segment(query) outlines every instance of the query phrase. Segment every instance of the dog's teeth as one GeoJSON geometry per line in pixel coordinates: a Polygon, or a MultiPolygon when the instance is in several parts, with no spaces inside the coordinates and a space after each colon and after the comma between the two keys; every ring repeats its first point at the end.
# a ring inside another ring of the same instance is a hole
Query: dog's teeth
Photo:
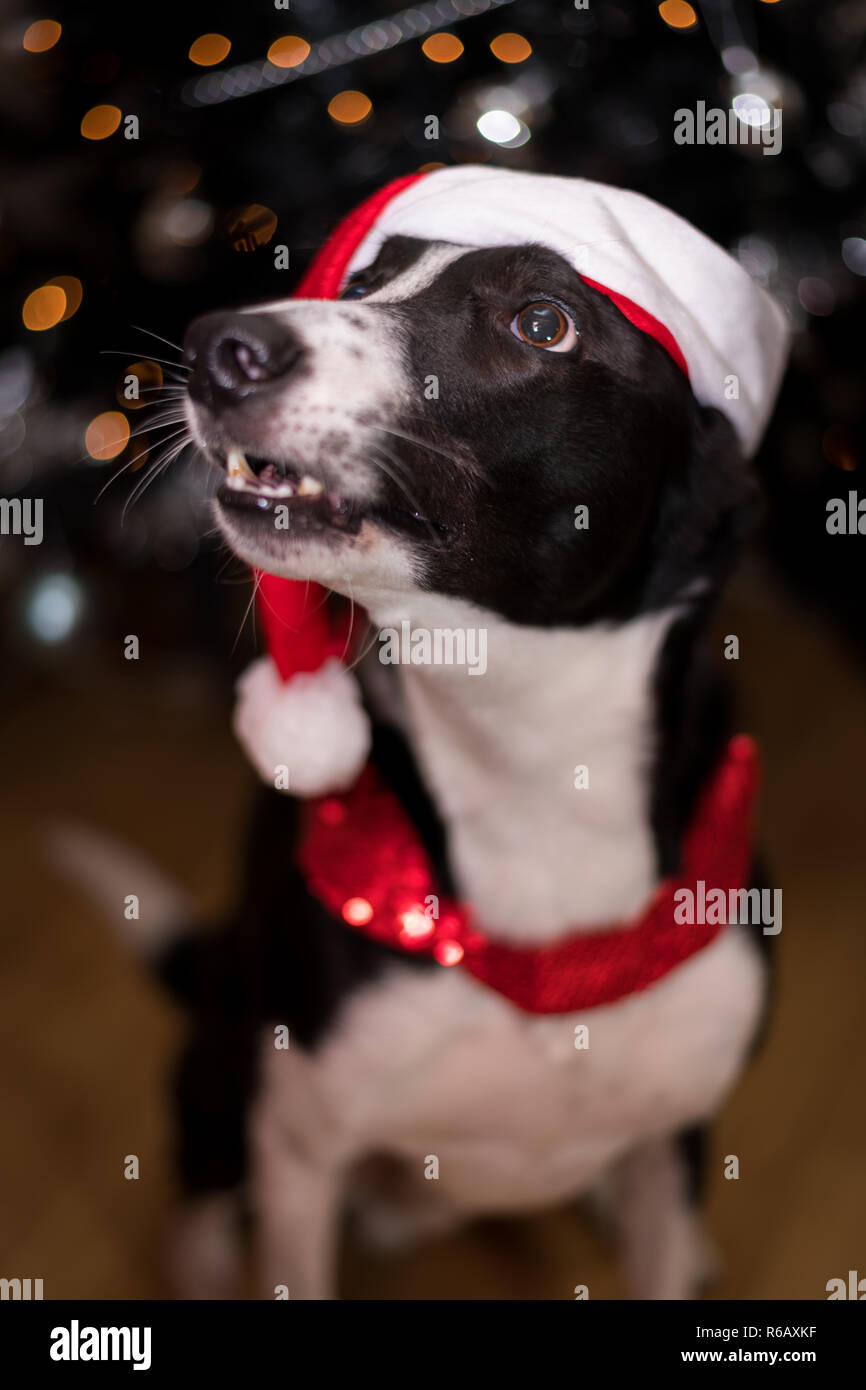
{"type": "Polygon", "coordinates": [[[323,485],[319,482],[308,475],[304,475],[301,479],[298,488],[298,495],[303,496],[317,496],[324,491],[323,485]]]}
{"type": "MultiPolygon", "coordinates": [[[[255,475],[248,465],[244,454],[240,449],[231,448],[227,456],[227,475],[229,481],[243,479],[255,479],[255,475]]],[[[238,482],[233,482],[233,486],[238,486],[238,482]]]]}

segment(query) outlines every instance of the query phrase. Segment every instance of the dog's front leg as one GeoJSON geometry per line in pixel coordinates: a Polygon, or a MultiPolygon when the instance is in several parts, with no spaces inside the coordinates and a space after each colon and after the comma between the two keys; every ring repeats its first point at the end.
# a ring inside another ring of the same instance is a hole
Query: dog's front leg
{"type": "Polygon", "coordinates": [[[688,1190],[686,1167],[674,1137],[647,1142],[622,1160],[612,1175],[613,1220],[617,1232],[625,1281],[630,1298],[645,1300],[682,1300],[695,1298],[717,1272],[718,1261],[688,1190]]]}
{"type": "Polygon", "coordinates": [[[339,1217],[343,1184],[343,1167],[332,1165],[299,1150],[275,1116],[264,1109],[255,1119],[252,1135],[253,1195],[257,1224],[258,1281],[262,1297],[319,1300],[335,1297],[335,1268],[339,1217]]]}

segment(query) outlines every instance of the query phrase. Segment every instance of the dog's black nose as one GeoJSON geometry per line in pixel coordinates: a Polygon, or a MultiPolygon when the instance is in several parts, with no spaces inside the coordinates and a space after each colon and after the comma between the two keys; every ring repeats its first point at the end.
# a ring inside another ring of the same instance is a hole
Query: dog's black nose
{"type": "Polygon", "coordinates": [[[196,319],[187,332],[184,345],[185,362],[191,369],[188,388],[192,398],[212,407],[233,404],[259,391],[294,368],[302,355],[302,347],[288,328],[269,315],[260,314],[212,313],[196,319]]]}

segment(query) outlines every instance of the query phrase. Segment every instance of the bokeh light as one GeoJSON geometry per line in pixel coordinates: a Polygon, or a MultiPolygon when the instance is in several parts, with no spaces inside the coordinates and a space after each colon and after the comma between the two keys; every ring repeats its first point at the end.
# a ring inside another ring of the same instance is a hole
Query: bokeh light
{"type": "Polygon", "coordinates": [[[855,236],[844,238],[842,245],[842,258],[845,265],[851,272],[859,276],[866,276],[866,238],[855,236]]]}
{"type": "Polygon", "coordinates": [[[824,456],[831,465],[843,471],[850,472],[856,471],[858,467],[858,461],[854,448],[853,441],[849,433],[843,426],[836,424],[830,426],[825,432],[822,439],[822,451],[824,456]]]}
{"type": "Polygon", "coordinates": [[[125,370],[117,387],[116,398],[125,409],[139,409],[153,402],[156,393],[163,383],[163,374],[161,366],[157,363],[149,360],[142,360],[130,364],[125,370]],[[126,389],[126,378],[131,376],[137,378],[139,398],[128,398],[125,393],[126,389]]]}
{"type": "Polygon", "coordinates": [[[731,45],[723,49],[721,53],[722,62],[726,70],[733,75],[742,76],[756,74],[759,66],[757,57],[753,51],[744,45],[731,45]]]}
{"type": "Polygon", "coordinates": [[[817,276],[808,276],[800,279],[797,286],[797,295],[800,303],[807,313],[816,317],[825,317],[831,314],[835,306],[835,295],[832,288],[828,282],[817,276]]]}
{"type": "Polygon", "coordinates": [[[56,284],[46,284],[33,291],[27,296],[22,309],[22,320],[26,328],[35,332],[45,331],[58,325],[65,316],[67,307],[67,297],[63,288],[56,284]]]}
{"type": "Polygon", "coordinates": [[[116,106],[108,104],[101,104],[91,108],[82,119],[80,130],[85,139],[96,141],[108,138],[118,129],[122,116],[121,110],[116,106]]]}
{"type": "Polygon", "coordinates": [[[433,934],[435,930],[435,922],[426,916],[423,908],[418,907],[402,913],[400,919],[401,923],[400,936],[406,942],[421,942],[433,934]]]}
{"type": "Polygon", "coordinates": [[[30,353],[22,348],[12,347],[0,353],[0,430],[27,403],[35,384],[35,365],[30,353]]]}
{"type": "Polygon", "coordinates": [[[464,955],[464,949],[458,942],[451,940],[445,940],[436,945],[433,953],[437,961],[444,966],[451,966],[459,964],[464,955]]]}
{"type": "Polygon", "coordinates": [[[659,14],[665,24],[674,29],[683,30],[693,28],[697,23],[697,15],[695,9],[685,0],[662,0],[658,7],[659,14]]]}
{"type": "Polygon", "coordinates": [[[32,53],[40,53],[50,50],[58,41],[62,32],[62,27],[59,22],[52,20],[39,20],[29,25],[25,32],[22,42],[25,50],[32,53]]]}
{"type": "Polygon", "coordinates": [[[531,56],[532,52],[531,44],[521,35],[513,32],[507,32],[498,36],[491,41],[490,48],[494,56],[500,61],[507,64],[515,64],[523,62],[531,56]]]}
{"type": "Polygon", "coordinates": [[[328,112],[332,119],[339,124],[353,125],[358,124],[367,118],[372,109],[372,101],[363,93],[353,89],[347,89],[335,95],[328,104],[328,112]]]}
{"type": "Polygon", "coordinates": [[[85,446],[89,455],[97,461],[107,461],[117,457],[125,448],[130,438],[130,425],[125,415],[118,411],[108,411],[97,415],[88,425],[85,435],[85,446]]]}
{"type": "Polygon", "coordinates": [[[181,195],[190,193],[200,182],[202,173],[201,166],[191,160],[180,160],[172,163],[167,169],[162,181],[163,187],[166,192],[181,195]]]}
{"type": "Polygon", "coordinates": [[[70,575],[59,572],[45,575],[36,582],[27,600],[25,610],[25,621],[31,633],[38,641],[51,645],[64,641],[72,634],[80,621],[85,608],[84,595],[81,585],[70,575]]]}
{"type": "Polygon", "coordinates": [[[355,897],[345,901],[342,908],[342,915],[345,921],[351,925],[359,926],[364,925],[370,921],[373,915],[372,905],[365,898],[355,897]]]}
{"type": "Polygon", "coordinates": [[[308,56],[310,52],[310,44],[302,38],[297,36],[284,36],[274,41],[268,50],[267,59],[276,67],[286,69],[293,68],[300,65],[308,56]]]}
{"type": "Polygon", "coordinates": [[[731,104],[739,120],[750,127],[769,127],[772,120],[771,108],[766,100],[755,92],[745,92],[734,95],[731,104]]]}
{"type": "Polygon", "coordinates": [[[207,33],[198,37],[191,45],[188,54],[190,61],[199,66],[212,66],[218,64],[226,58],[231,48],[231,41],[224,36],[216,33],[207,33]]]}
{"type": "Polygon", "coordinates": [[[276,214],[264,205],[250,204],[231,212],[226,219],[226,228],[233,247],[237,251],[254,251],[257,247],[268,243],[272,238],[276,230],[278,221],[276,214]]]}
{"type": "Polygon", "coordinates": [[[422,52],[430,61],[445,64],[453,62],[461,56],[464,51],[464,45],[457,36],[448,32],[440,32],[427,37],[422,44],[422,52]]]}
{"type": "Polygon", "coordinates": [[[81,282],[77,277],[61,275],[54,277],[46,283],[46,288],[56,287],[62,290],[66,298],[66,306],[59,321],[63,322],[71,318],[77,311],[81,304],[83,296],[83,288],[81,282]]]}
{"type": "Polygon", "coordinates": [[[484,138],[493,143],[504,145],[519,138],[522,128],[522,122],[510,112],[500,109],[495,109],[483,113],[478,119],[476,123],[478,131],[484,138]]]}
{"type": "Polygon", "coordinates": [[[193,198],[183,198],[178,200],[166,210],[164,221],[164,230],[169,239],[177,245],[185,247],[193,247],[202,244],[208,237],[213,229],[214,220],[212,211],[209,205],[201,199],[193,198]]]}

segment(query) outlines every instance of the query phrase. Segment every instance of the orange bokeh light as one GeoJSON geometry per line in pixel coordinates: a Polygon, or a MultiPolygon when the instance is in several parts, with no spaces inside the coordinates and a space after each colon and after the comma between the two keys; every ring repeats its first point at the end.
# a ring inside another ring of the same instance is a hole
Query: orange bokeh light
{"type": "Polygon", "coordinates": [[[167,168],[162,180],[162,186],[166,192],[178,195],[184,195],[193,191],[200,181],[202,172],[200,166],[190,161],[181,160],[173,163],[167,168]]]}
{"type": "Polygon", "coordinates": [[[424,54],[429,60],[438,63],[451,63],[460,57],[464,51],[464,46],[458,37],[448,32],[441,32],[432,35],[425,39],[421,46],[424,54]]]}
{"type": "Polygon", "coordinates": [[[853,448],[853,441],[849,433],[844,427],[833,425],[828,428],[822,439],[822,449],[824,456],[832,466],[851,472],[856,470],[858,466],[858,461],[853,448]]]}
{"type": "Polygon", "coordinates": [[[40,53],[50,50],[58,41],[62,32],[62,28],[59,22],[52,20],[39,20],[31,24],[25,31],[22,42],[25,50],[32,53],[40,53]]]}
{"type": "Polygon", "coordinates": [[[118,456],[127,445],[130,435],[130,427],[125,415],[118,411],[108,411],[96,416],[88,425],[85,435],[85,446],[91,457],[99,461],[108,461],[118,456]]]}
{"type": "Polygon", "coordinates": [[[509,64],[521,63],[531,56],[532,52],[531,44],[521,35],[513,32],[508,32],[500,35],[491,41],[490,48],[495,57],[502,62],[509,64]]]}
{"type": "Polygon", "coordinates": [[[372,109],[372,102],[364,93],[351,89],[347,89],[334,96],[328,104],[328,112],[334,121],[341,124],[357,124],[364,120],[370,113],[372,109]]]}
{"type": "Polygon", "coordinates": [[[46,288],[56,287],[62,290],[66,298],[66,305],[60,321],[65,321],[72,317],[82,303],[83,291],[82,285],[78,277],[68,276],[56,276],[47,282],[46,288]]]}
{"type": "Polygon", "coordinates": [[[154,401],[157,389],[163,385],[163,374],[161,365],[148,359],[131,363],[124,372],[116,392],[118,401],[126,409],[140,409],[154,401]],[[125,395],[126,379],[130,375],[138,380],[139,399],[129,398],[125,395]]]}
{"type": "Polygon", "coordinates": [[[189,59],[198,66],[212,66],[224,60],[230,51],[231,43],[229,39],[222,35],[215,33],[207,33],[198,37],[191,45],[188,54],[189,59]]]}
{"type": "Polygon", "coordinates": [[[118,129],[122,116],[120,109],[116,106],[104,104],[92,107],[82,119],[80,129],[82,136],[87,139],[96,141],[108,138],[118,129]]]}
{"type": "Polygon", "coordinates": [[[259,246],[267,244],[272,238],[278,225],[277,215],[270,209],[261,204],[252,204],[234,210],[228,215],[225,225],[234,249],[240,251],[253,251],[259,246]]]}
{"type": "Polygon", "coordinates": [[[310,44],[305,40],[297,36],[285,36],[274,41],[268,50],[267,58],[274,66],[286,69],[295,67],[304,62],[310,52],[310,44]]]}
{"type": "Polygon", "coordinates": [[[662,0],[658,7],[660,17],[669,27],[677,29],[688,29],[694,27],[697,23],[697,14],[693,7],[685,0],[662,0]]]}
{"type": "Polygon", "coordinates": [[[22,309],[22,320],[25,327],[31,331],[45,331],[59,324],[67,313],[67,296],[61,285],[44,285],[33,291],[27,296],[22,309]]]}

